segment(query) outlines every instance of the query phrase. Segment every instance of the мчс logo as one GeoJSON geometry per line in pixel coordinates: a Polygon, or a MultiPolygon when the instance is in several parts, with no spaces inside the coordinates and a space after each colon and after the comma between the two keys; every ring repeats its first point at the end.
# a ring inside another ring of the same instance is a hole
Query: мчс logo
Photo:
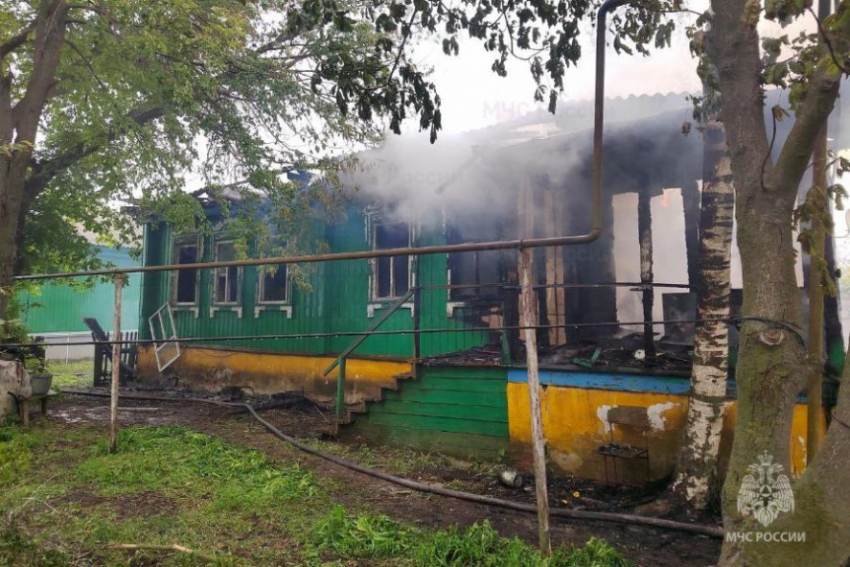
{"type": "Polygon", "coordinates": [[[766,452],[758,457],[758,464],[751,465],[746,469],[749,473],[743,479],[738,493],[737,506],[738,512],[745,516],[752,514],[761,525],[767,528],[782,512],[790,512],[794,510],[794,497],[788,476],[783,473],[784,467],[780,464],[773,462],[773,457],[766,452]]]}

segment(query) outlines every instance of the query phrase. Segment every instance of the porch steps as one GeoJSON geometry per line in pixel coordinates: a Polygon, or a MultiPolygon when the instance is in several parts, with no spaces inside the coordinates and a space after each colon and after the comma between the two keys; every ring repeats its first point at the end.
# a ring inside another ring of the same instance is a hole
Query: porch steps
{"type": "Polygon", "coordinates": [[[401,390],[400,382],[410,380],[414,378],[413,373],[401,373],[393,376],[391,383],[381,387],[376,396],[357,402],[345,406],[342,419],[321,431],[322,434],[327,436],[336,437],[339,433],[340,426],[345,426],[351,424],[355,421],[356,416],[369,414],[369,404],[375,402],[379,402],[384,398],[383,391],[397,392],[401,390]]]}
{"type": "Polygon", "coordinates": [[[412,446],[425,450],[434,450],[463,457],[475,457],[498,458],[507,447],[509,437],[507,409],[507,373],[503,367],[424,367],[417,378],[408,373],[394,376],[392,387],[383,387],[378,397],[346,407],[344,418],[336,427],[336,435],[355,435],[368,441],[405,446],[412,446]]]}

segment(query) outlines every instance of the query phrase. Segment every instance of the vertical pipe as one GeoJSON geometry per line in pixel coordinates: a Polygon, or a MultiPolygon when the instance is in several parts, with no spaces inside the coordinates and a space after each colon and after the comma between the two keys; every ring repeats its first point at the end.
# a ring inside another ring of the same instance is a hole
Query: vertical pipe
{"type": "Polygon", "coordinates": [[[336,397],[336,412],[337,422],[340,424],[344,416],[344,397],[346,373],[346,358],[339,358],[336,397]]]}
{"type": "Polygon", "coordinates": [[[543,434],[541,411],[539,371],[535,328],[537,321],[536,298],[532,281],[532,252],[528,249],[521,249],[519,267],[521,285],[521,308],[522,326],[527,327],[523,331],[526,349],[526,360],[532,431],[532,446],[538,515],[539,545],[542,552],[547,555],[551,554],[548,494],[545,455],[545,440],[543,434]]]}
{"type": "Polygon", "coordinates": [[[112,349],[112,365],[110,411],[110,453],[115,453],[117,449],[118,419],[118,408],[120,373],[121,363],[121,314],[123,279],[123,275],[117,273],[114,278],[114,288],[115,292],[113,325],[112,338],[113,342],[112,349]]]}
{"type": "Polygon", "coordinates": [[[603,136],[604,114],[605,80],[605,54],[606,44],[607,14],[620,6],[631,3],[632,0],[606,0],[599,9],[597,15],[597,29],[595,63],[596,63],[594,114],[593,152],[592,199],[592,225],[591,234],[597,238],[601,231],[601,206],[603,163],[603,136]]]}

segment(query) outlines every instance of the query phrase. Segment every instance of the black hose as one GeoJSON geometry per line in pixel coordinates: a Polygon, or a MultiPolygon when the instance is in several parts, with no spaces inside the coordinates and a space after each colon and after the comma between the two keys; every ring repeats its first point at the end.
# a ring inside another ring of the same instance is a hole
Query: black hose
{"type": "MultiPolygon", "coordinates": [[[[247,409],[255,420],[277,437],[303,451],[341,466],[379,479],[415,490],[486,505],[535,514],[537,513],[537,506],[455,490],[414,481],[377,470],[321,451],[282,432],[260,416],[250,404],[242,402],[226,402],[201,398],[122,394],[121,398],[134,400],[157,401],[168,401],[204,403],[224,407],[237,407],[247,409]]],[[[722,528],[628,514],[589,511],[555,508],[550,510],[550,515],[563,518],[625,523],[679,531],[719,538],[723,537],[722,528]]],[[[62,389],[63,393],[109,398],[109,394],[70,389],[62,389]]]]}

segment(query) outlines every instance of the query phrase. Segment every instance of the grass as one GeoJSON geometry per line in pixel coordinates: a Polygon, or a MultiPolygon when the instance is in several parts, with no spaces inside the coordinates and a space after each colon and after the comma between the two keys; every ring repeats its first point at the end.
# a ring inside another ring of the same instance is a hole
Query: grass
{"type": "Polygon", "coordinates": [[[626,567],[630,564],[602,540],[593,539],[583,548],[563,547],[555,550],[551,557],[545,557],[536,549],[517,538],[508,539],[500,536],[487,521],[464,529],[452,528],[433,532],[405,526],[385,516],[349,516],[337,505],[326,519],[319,523],[313,533],[313,540],[319,550],[328,550],[341,557],[370,558],[393,558],[395,565],[438,567],[626,567]]]}
{"type": "Polygon", "coordinates": [[[424,452],[413,448],[383,446],[379,448],[366,444],[356,445],[325,440],[311,440],[310,444],[322,451],[343,457],[367,466],[381,469],[398,475],[419,474],[442,470],[455,470],[466,471],[479,476],[495,478],[501,468],[501,464],[488,461],[467,460],[455,458],[433,451],[424,452]]]}
{"type": "Polygon", "coordinates": [[[90,359],[75,361],[71,361],[67,363],[54,361],[47,361],[46,370],[54,375],[52,385],[53,389],[91,387],[93,382],[93,361],[90,359]]]}
{"type": "Polygon", "coordinates": [[[95,565],[224,566],[279,565],[461,566],[622,567],[628,564],[604,542],[592,541],[582,549],[559,549],[552,558],[545,558],[522,540],[502,538],[487,522],[466,528],[435,531],[407,525],[384,516],[360,515],[337,505],[330,496],[328,482],[294,462],[276,463],[263,453],[241,448],[183,427],[134,427],[121,430],[118,453],[109,455],[102,429],[85,426],[66,428],[42,424],[28,428],[12,427],[0,428],[0,485],[6,487],[0,496],[0,567],[23,565],[40,567],[95,565]],[[114,549],[115,544],[137,544],[161,547],[136,551],[114,549]],[[196,552],[188,553],[165,548],[178,544],[196,552]]]}

